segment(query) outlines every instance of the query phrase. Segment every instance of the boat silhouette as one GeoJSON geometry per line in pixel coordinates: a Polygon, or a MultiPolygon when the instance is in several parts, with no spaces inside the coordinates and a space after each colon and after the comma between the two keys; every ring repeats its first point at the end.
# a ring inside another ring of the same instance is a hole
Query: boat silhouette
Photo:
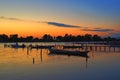
{"type": "Polygon", "coordinates": [[[11,44],[11,47],[14,48],[25,48],[26,46],[24,44],[20,45],[17,43],[13,44],[11,44]]]}
{"type": "Polygon", "coordinates": [[[88,57],[88,52],[90,51],[82,51],[74,50],[70,50],[58,49],[51,48],[49,49],[50,53],[48,54],[52,55],[50,54],[60,55],[64,55],[73,56],[77,56],[88,57]]]}

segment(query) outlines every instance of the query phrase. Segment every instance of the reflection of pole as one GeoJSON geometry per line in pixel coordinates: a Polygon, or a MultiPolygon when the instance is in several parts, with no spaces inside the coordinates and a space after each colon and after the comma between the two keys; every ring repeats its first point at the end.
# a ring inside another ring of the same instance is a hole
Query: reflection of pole
{"type": "Polygon", "coordinates": [[[40,58],[42,64],[42,48],[40,51],[40,58]]]}
{"type": "Polygon", "coordinates": [[[86,70],[88,67],[88,58],[86,56],[86,70]]]}
{"type": "Polygon", "coordinates": [[[92,52],[92,57],[94,60],[94,52],[92,52]]]}
{"type": "Polygon", "coordinates": [[[118,52],[120,52],[120,46],[118,46],[118,52]]]}

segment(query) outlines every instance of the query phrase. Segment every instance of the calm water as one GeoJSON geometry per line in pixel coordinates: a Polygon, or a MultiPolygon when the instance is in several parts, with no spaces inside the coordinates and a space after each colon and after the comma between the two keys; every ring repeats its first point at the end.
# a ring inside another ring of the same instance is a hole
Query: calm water
{"type": "MultiPolygon", "coordinates": [[[[2,43],[1,45],[0,43],[0,80],[120,80],[120,52],[97,52],[93,51],[89,52],[89,55],[90,59],[89,57],[86,63],[86,58],[82,57],[71,56],[53,55],[48,55],[49,51],[45,49],[43,51],[42,49],[42,54],[40,53],[41,51],[39,50],[34,49],[28,52],[27,53],[27,49],[22,49],[4,48],[2,43]]],[[[45,44],[44,42],[43,44],[45,44]]]]}

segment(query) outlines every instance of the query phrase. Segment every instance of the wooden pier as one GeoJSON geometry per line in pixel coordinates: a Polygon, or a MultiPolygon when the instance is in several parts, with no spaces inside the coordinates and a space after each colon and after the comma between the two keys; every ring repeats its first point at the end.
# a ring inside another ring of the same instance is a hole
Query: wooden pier
{"type": "Polygon", "coordinates": [[[91,46],[83,46],[82,45],[83,49],[91,51],[96,51],[109,52],[111,51],[116,52],[120,52],[120,45],[116,45],[112,46],[108,45],[95,45],[91,46]]]}
{"type": "Polygon", "coordinates": [[[112,51],[113,52],[120,52],[120,45],[87,45],[89,44],[80,45],[76,44],[78,45],[23,45],[24,46],[22,47],[22,45],[16,46],[18,47],[12,47],[11,44],[7,44],[9,45],[5,44],[4,47],[18,48],[25,48],[32,49],[49,49],[53,47],[59,49],[76,49],[90,51],[97,51],[108,52],[112,51]],[[20,46],[21,47],[19,47],[19,46],[20,46]]]}

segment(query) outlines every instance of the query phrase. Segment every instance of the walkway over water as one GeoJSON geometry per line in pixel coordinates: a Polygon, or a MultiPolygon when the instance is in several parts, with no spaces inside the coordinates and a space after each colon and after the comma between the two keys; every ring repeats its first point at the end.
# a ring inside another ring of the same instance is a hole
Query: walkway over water
{"type": "Polygon", "coordinates": [[[110,45],[104,44],[100,44],[96,43],[98,44],[91,43],[87,44],[89,43],[83,43],[85,44],[81,43],[83,44],[77,43],[74,43],[70,44],[63,44],[65,45],[61,44],[63,45],[59,44],[49,44],[45,45],[35,44],[36,45],[31,44],[27,45],[29,44],[20,44],[22,45],[16,44],[18,45],[14,44],[4,44],[5,49],[7,47],[16,48],[20,48],[35,49],[49,49],[53,47],[59,49],[75,49],[79,50],[94,51],[102,51],[106,52],[111,51],[116,52],[120,52],[120,45],[112,45],[108,44],[110,45]]]}

